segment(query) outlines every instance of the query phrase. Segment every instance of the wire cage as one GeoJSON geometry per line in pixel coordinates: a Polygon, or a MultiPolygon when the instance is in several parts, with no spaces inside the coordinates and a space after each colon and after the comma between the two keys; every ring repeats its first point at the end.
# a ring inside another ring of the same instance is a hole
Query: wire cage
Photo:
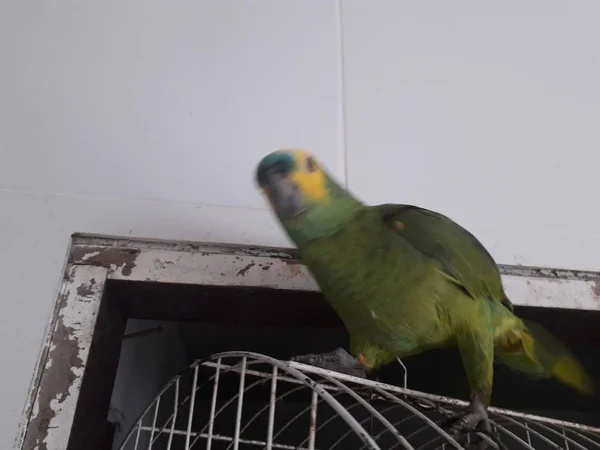
{"type": "Polygon", "coordinates": [[[468,448],[477,440],[486,439],[489,448],[510,449],[585,449],[600,448],[600,429],[578,424],[494,408],[488,410],[494,432],[490,436],[474,431],[458,442],[445,432],[439,424],[468,404],[459,400],[437,396],[337,373],[298,363],[281,361],[260,354],[245,352],[224,352],[195,362],[168,383],[140,416],[120,446],[121,450],[167,450],[184,449],[229,450],[284,449],[288,450],[437,449],[468,448]]]}

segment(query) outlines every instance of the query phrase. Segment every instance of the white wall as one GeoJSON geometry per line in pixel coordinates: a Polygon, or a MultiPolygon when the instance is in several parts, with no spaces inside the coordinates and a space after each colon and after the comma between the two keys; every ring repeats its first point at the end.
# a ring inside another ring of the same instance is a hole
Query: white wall
{"type": "Polygon", "coordinates": [[[8,448],[14,437],[62,269],[70,233],[76,231],[170,239],[203,240],[272,245],[289,245],[252,184],[252,169],[262,155],[279,147],[306,147],[314,152],[365,201],[417,203],[450,214],[477,234],[500,262],[600,270],[600,215],[597,204],[600,134],[596,126],[600,111],[600,55],[596,48],[600,38],[600,3],[593,1],[428,2],[335,0],[89,1],[27,2],[8,0],[0,2],[0,268],[3,313],[0,317],[0,448],[8,448]]]}

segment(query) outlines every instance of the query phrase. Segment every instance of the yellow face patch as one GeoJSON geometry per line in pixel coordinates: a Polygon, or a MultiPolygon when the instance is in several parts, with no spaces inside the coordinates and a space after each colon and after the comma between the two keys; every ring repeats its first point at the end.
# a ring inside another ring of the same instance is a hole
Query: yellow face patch
{"type": "Polygon", "coordinates": [[[305,196],[309,199],[316,202],[324,202],[329,200],[330,196],[326,183],[326,178],[325,174],[308,152],[302,151],[297,151],[293,153],[296,161],[296,169],[289,175],[289,179],[294,182],[305,196]]]}

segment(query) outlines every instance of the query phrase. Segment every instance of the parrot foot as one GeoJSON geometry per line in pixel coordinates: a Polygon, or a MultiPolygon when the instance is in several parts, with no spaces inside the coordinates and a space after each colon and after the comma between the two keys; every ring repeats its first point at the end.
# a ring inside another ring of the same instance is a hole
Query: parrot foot
{"type": "MultiPolygon", "coordinates": [[[[442,424],[442,428],[451,435],[454,439],[458,441],[461,434],[466,432],[470,432],[478,430],[493,438],[492,429],[486,408],[479,398],[475,397],[469,406],[466,412],[455,415],[447,420],[442,424]]],[[[485,450],[488,446],[488,442],[479,436],[477,436],[472,444],[477,450],[485,450]]]]}
{"type": "Polygon", "coordinates": [[[361,378],[367,378],[367,372],[365,366],[357,359],[352,356],[341,347],[330,352],[318,354],[309,354],[297,356],[290,358],[291,361],[298,362],[328,370],[330,370],[361,378]]]}

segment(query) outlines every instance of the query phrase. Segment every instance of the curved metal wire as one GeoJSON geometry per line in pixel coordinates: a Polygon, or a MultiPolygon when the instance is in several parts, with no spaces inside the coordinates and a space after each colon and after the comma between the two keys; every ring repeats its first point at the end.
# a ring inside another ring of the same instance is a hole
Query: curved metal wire
{"type": "MultiPolygon", "coordinates": [[[[259,354],[247,352],[224,352],[195,362],[172,379],[140,415],[120,446],[120,450],[228,449],[298,450],[367,449],[464,449],[463,445],[449,435],[440,424],[454,413],[453,409],[467,406],[465,402],[353,377],[293,362],[284,362],[259,354]]],[[[476,435],[488,442],[488,448],[530,449],[547,448],[578,450],[600,447],[600,429],[582,425],[494,408],[489,408],[490,419],[494,432],[492,436],[474,430],[466,437],[471,443],[476,435]],[[502,442],[502,438],[509,440],[509,445],[502,442]]]]}

